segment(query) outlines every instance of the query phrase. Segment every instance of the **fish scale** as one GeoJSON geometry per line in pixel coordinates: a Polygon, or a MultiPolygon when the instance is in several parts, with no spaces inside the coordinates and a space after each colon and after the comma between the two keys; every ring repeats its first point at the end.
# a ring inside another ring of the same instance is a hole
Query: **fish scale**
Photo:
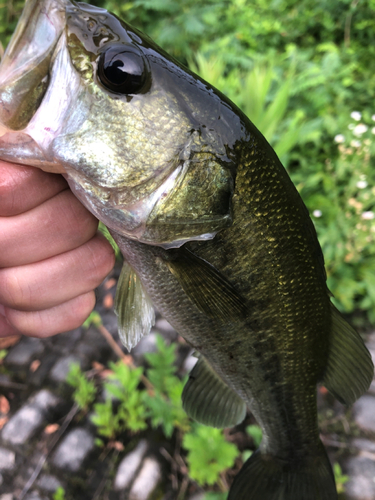
{"type": "MultiPolygon", "coordinates": [[[[236,187],[233,199],[234,224],[227,232],[225,239],[219,236],[210,243],[194,243],[194,252],[210,262],[237,283],[241,283],[241,279],[237,279],[238,275],[246,276],[245,286],[238,289],[241,294],[249,296],[252,322],[257,318],[259,340],[243,335],[257,352],[257,345],[261,346],[258,352],[264,367],[281,365],[279,370],[275,369],[273,375],[264,375],[281,389],[296,371],[303,385],[300,389],[294,384],[293,397],[287,398],[288,404],[297,407],[300,414],[303,406],[304,416],[316,413],[315,385],[323,373],[325,362],[323,357],[319,357],[319,363],[311,364],[311,344],[317,345],[316,349],[322,349],[328,338],[330,326],[329,319],[329,300],[322,274],[313,261],[306,242],[302,242],[303,253],[300,252],[300,240],[291,236],[297,229],[298,225],[307,224],[301,218],[297,208],[292,206],[281,181],[275,174],[276,169],[272,162],[262,163],[262,171],[257,170],[257,166],[261,160],[251,155],[250,167],[240,161],[236,179],[236,187]],[[220,244],[226,246],[224,253],[231,255],[236,248],[238,268],[232,267],[235,263],[229,262],[222,270],[214,257],[219,254],[216,249],[220,244]],[[325,315],[322,311],[321,329],[317,316],[322,309],[322,292],[326,302],[325,315]],[[284,208],[281,228],[277,210],[280,206],[284,208]],[[288,219],[285,214],[285,207],[296,215],[288,219]],[[305,327],[295,320],[303,314],[305,327]],[[265,271],[276,278],[271,281],[264,277],[265,271]],[[243,260],[238,255],[238,248],[244,249],[243,260]],[[264,307],[265,302],[270,304],[271,300],[276,302],[273,307],[264,307]],[[292,251],[298,252],[295,260],[289,257],[292,251]],[[318,288],[316,301],[312,292],[318,284],[318,288]],[[306,406],[301,404],[301,397],[307,400],[306,406]],[[319,339],[315,333],[317,328],[321,330],[319,339]],[[308,384],[308,393],[304,394],[305,389],[303,384],[308,384]],[[273,226],[273,218],[278,218],[278,224],[273,226]],[[266,179],[268,184],[263,188],[259,188],[266,179]],[[259,313],[255,308],[258,301],[260,305],[259,313]],[[272,308],[275,319],[271,321],[272,308]],[[243,186],[254,186],[245,190],[243,186]],[[295,267],[297,260],[303,261],[295,267]],[[279,324],[279,330],[275,329],[275,324],[279,324]],[[271,217],[264,218],[271,212],[271,217]],[[263,323],[266,330],[261,330],[263,323]],[[277,384],[277,377],[282,380],[277,384]],[[252,243],[246,246],[247,240],[252,243]],[[295,276],[293,284],[291,276],[295,276]],[[305,343],[305,351],[301,353],[305,343]],[[258,265],[262,268],[257,272],[258,265]],[[305,290],[309,291],[307,298],[305,290]],[[306,309],[310,310],[308,317],[306,309]],[[303,370],[308,366],[309,371],[303,370]],[[264,345],[271,342],[271,346],[264,345]]],[[[318,440],[316,419],[310,418],[312,431],[306,431],[306,418],[301,419],[305,427],[305,431],[313,437],[312,442],[318,440]]],[[[279,428],[271,434],[278,436],[279,428]]],[[[248,374],[247,379],[251,379],[253,374],[248,374]]],[[[271,420],[275,420],[273,414],[271,420]]]]}

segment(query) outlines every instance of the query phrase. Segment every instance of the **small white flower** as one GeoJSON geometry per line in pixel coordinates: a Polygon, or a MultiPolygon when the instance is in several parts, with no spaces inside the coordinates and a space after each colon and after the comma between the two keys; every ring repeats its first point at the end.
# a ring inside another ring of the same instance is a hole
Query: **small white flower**
{"type": "Polygon", "coordinates": [[[366,188],[368,185],[368,184],[365,180],[361,180],[356,183],[357,188],[362,189],[366,188]]]}
{"type": "Polygon", "coordinates": [[[360,136],[368,130],[368,128],[365,124],[359,123],[353,130],[353,134],[358,137],[360,136]]]}
{"type": "Polygon", "coordinates": [[[345,142],[345,137],[341,134],[339,134],[334,137],[334,141],[337,143],[341,143],[345,142]]]}
{"type": "Polygon", "coordinates": [[[375,114],[373,115],[371,116],[373,117],[371,117],[374,122],[375,120],[375,114]]]}
{"type": "Polygon", "coordinates": [[[371,130],[372,134],[375,134],[375,128],[374,126],[371,130]]]}
{"type": "Polygon", "coordinates": [[[370,220],[374,219],[375,215],[374,212],[370,211],[365,211],[367,212],[363,212],[361,217],[366,220],[370,220]]]}
{"type": "Polygon", "coordinates": [[[360,120],[362,116],[360,112],[356,111],[353,111],[350,115],[354,120],[358,121],[360,120]]]}
{"type": "Polygon", "coordinates": [[[314,217],[318,218],[322,216],[322,211],[317,209],[318,210],[314,210],[313,213],[314,217]]]}
{"type": "Polygon", "coordinates": [[[351,146],[354,147],[359,148],[361,146],[361,142],[358,140],[352,140],[350,143],[351,146]]]}

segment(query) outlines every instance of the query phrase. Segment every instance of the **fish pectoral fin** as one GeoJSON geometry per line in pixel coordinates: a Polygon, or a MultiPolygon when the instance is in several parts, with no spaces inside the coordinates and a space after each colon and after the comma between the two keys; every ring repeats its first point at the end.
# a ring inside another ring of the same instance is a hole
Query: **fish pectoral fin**
{"type": "Polygon", "coordinates": [[[230,282],[217,270],[209,263],[194,254],[185,248],[180,248],[178,252],[174,253],[172,258],[166,262],[170,271],[177,279],[190,300],[197,306],[200,311],[212,318],[227,322],[235,320],[240,320],[246,317],[247,309],[245,301],[239,294],[230,282]]]}
{"type": "Polygon", "coordinates": [[[233,426],[243,421],[246,415],[246,407],[245,403],[220,377],[209,364],[207,360],[200,354],[198,361],[191,372],[182,394],[182,400],[183,408],[190,417],[205,425],[221,428],[233,426]]]}
{"type": "Polygon", "coordinates": [[[345,320],[337,309],[332,304],[332,324],[327,368],[323,379],[323,383],[328,390],[343,404],[350,405],[354,403],[362,394],[368,390],[374,375],[374,366],[372,362],[371,356],[359,334],[345,320]]]}
{"type": "Polygon", "coordinates": [[[139,277],[130,265],[124,261],[117,286],[115,302],[115,312],[118,317],[119,336],[124,346],[130,351],[136,345],[143,336],[148,334],[155,322],[155,315],[153,306],[151,301],[143,287],[139,277]]]}

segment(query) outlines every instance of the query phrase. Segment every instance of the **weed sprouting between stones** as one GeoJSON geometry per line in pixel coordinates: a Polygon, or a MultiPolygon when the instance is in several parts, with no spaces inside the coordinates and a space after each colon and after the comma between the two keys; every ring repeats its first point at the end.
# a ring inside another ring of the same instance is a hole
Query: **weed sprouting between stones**
{"type": "Polygon", "coordinates": [[[180,473],[187,475],[201,486],[216,484],[223,493],[228,490],[224,476],[227,469],[233,466],[239,452],[235,445],[227,441],[222,430],[212,428],[191,421],[182,408],[181,395],[187,378],[181,380],[176,373],[176,346],[167,344],[161,335],[157,335],[157,352],[145,354],[148,367],[145,371],[142,367],[135,368],[130,358],[127,365],[123,360],[110,363],[103,383],[88,378],[87,374],[83,373],[77,363],[72,365],[66,381],[74,388],[73,399],[84,414],[93,410],[91,421],[95,424],[97,436],[96,442],[98,446],[110,445],[126,433],[136,434],[150,426],[155,429],[160,428],[167,439],[175,435],[184,451],[179,458],[181,464],[180,473]],[[104,402],[95,402],[100,392],[105,395],[104,402]]]}

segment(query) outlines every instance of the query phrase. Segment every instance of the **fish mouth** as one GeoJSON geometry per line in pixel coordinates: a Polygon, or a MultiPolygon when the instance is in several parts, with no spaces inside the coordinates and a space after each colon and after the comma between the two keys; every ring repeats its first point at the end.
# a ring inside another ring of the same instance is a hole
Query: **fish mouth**
{"type": "Polygon", "coordinates": [[[9,129],[18,131],[24,129],[34,114],[39,105],[47,87],[49,78],[48,72],[53,52],[65,25],[65,9],[68,4],[67,0],[28,0],[14,34],[5,53],[0,66],[0,120],[3,126],[9,129]]]}
{"type": "Polygon", "coordinates": [[[0,64],[0,157],[6,160],[32,165],[51,171],[57,171],[59,167],[50,165],[51,161],[46,158],[39,143],[27,132],[27,127],[37,111],[49,86],[50,80],[49,69],[55,49],[65,28],[65,10],[72,3],[67,0],[28,0],[13,35],[0,64]]]}

